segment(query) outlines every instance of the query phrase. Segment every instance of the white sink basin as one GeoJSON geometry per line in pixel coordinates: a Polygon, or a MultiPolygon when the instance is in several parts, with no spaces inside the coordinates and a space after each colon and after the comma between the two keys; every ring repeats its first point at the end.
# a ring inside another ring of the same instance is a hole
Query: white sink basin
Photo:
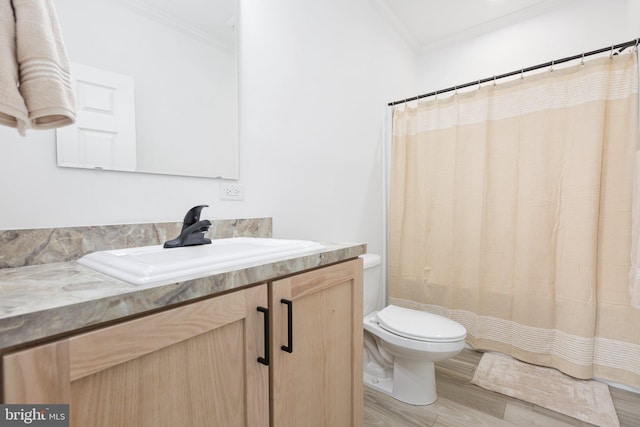
{"type": "Polygon", "coordinates": [[[278,259],[284,259],[299,255],[311,253],[322,250],[325,246],[312,241],[263,238],[237,237],[238,238],[214,239],[211,244],[167,249],[160,245],[94,252],[79,259],[78,263],[92,269],[135,285],[177,282],[206,276],[219,272],[278,259]]]}

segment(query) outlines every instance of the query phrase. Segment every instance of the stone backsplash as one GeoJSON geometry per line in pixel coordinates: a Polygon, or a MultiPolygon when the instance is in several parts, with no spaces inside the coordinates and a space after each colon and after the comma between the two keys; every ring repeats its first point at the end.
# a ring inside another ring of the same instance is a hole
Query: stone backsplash
{"type": "MultiPolygon", "coordinates": [[[[133,224],[39,229],[0,230],[0,269],[59,262],[73,261],[91,252],[121,248],[162,244],[167,240],[175,238],[181,230],[182,222],[177,223],[133,224]]],[[[207,235],[210,239],[236,237],[272,237],[272,218],[252,218],[246,219],[212,220],[212,225],[207,235]]]]}

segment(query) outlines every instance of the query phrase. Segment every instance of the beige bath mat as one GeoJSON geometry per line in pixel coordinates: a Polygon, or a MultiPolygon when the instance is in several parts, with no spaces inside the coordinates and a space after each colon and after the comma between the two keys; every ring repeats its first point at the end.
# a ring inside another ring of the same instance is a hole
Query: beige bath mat
{"type": "Polygon", "coordinates": [[[500,354],[484,353],[473,377],[472,383],[484,388],[526,401],[537,405],[598,426],[607,427],[619,427],[619,422],[607,385],[593,380],[579,380],[568,376],[554,369],[531,365],[500,354]]]}

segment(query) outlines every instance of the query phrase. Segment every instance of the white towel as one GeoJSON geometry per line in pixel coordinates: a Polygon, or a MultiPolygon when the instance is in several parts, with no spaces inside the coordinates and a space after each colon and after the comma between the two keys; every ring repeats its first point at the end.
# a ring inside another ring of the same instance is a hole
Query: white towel
{"type": "Polygon", "coordinates": [[[17,61],[19,65],[19,90],[25,102],[29,115],[30,127],[36,129],[50,129],[73,124],[76,118],[74,93],[71,85],[69,61],[62,38],[58,20],[52,0],[12,0],[15,16],[17,61]]]}
{"type": "Polygon", "coordinates": [[[640,309],[640,181],[640,152],[636,152],[634,159],[633,182],[632,207],[632,231],[631,242],[632,246],[631,251],[631,265],[629,275],[629,288],[631,296],[631,305],[640,309]]]}
{"type": "Polygon", "coordinates": [[[16,27],[13,9],[10,0],[0,0],[0,124],[18,128],[21,135],[25,136],[25,130],[28,126],[28,113],[27,108],[18,88],[19,77],[18,76],[18,65],[16,53],[16,27]]]}

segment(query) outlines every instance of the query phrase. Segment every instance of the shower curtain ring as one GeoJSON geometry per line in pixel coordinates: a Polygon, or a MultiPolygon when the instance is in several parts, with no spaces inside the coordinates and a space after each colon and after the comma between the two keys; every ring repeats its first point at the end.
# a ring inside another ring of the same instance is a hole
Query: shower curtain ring
{"type": "Polygon", "coordinates": [[[494,75],[493,78],[493,85],[496,86],[497,84],[496,79],[496,75],[494,75]]]}
{"type": "Polygon", "coordinates": [[[520,79],[522,80],[524,77],[523,72],[524,74],[524,69],[522,66],[521,70],[520,79]]]}
{"type": "Polygon", "coordinates": [[[479,79],[478,82],[478,90],[482,89],[481,88],[481,79],[479,79]]]}
{"type": "Polygon", "coordinates": [[[583,51],[581,58],[580,65],[583,66],[584,66],[584,53],[583,51]]]}
{"type": "Polygon", "coordinates": [[[611,48],[610,55],[610,59],[612,59],[614,54],[614,45],[612,45],[611,48]]]}
{"type": "Polygon", "coordinates": [[[553,69],[555,61],[556,60],[552,60],[551,62],[551,66],[550,67],[549,72],[553,72],[554,69],[553,69]]]}

